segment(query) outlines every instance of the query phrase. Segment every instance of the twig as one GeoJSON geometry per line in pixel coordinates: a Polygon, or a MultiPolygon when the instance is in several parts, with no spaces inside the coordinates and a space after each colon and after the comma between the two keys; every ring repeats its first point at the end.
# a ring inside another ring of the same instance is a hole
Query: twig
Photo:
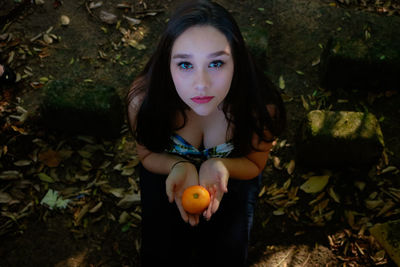
{"type": "Polygon", "coordinates": [[[291,249],[290,250],[286,255],[286,256],[282,258],[280,262],[275,266],[278,267],[286,260],[286,258],[293,252],[293,248],[291,249]]]}
{"type": "Polygon", "coordinates": [[[306,264],[308,261],[310,257],[311,253],[308,253],[308,255],[306,259],[302,265],[302,267],[306,266],[306,264]]]}
{"type": "Polygon", "coordinates": [[[380,188],[381,191],[386,194],[392,198],[397,202],[399,202],[399,199],[398,199],[391,193],[382,188],[380,188]]]}
{"type": "Polygon", "coordinates": [[[14,218],[10,220],[7,221],[7,222],[0,226],[0,236],[6,233],[7,233],[7,229],[11,227],[14,222],[17,223],[18,223],[18,220],[31,214],[32,212],[33,211],[26,212],[29,207],[33,206],[33,202],[31,201],[19,212],[20,214],[14,218]]]}
{"type": "Polygon", "coordinates": [[[135,14],[140,14],[155,13],[159,13],[164,12],[164,9],[156,9],[152,10],[148,10],[138,11],[132,12],[135,14]]]}
{"type": "Polygon", "coordinates": [[[99,20],[99,18],[92,13],[89,7],[88,2],[89,1],[85,1],[85,5],[86,9],[90,15],[96,19],[98,22],[99,20]]]}

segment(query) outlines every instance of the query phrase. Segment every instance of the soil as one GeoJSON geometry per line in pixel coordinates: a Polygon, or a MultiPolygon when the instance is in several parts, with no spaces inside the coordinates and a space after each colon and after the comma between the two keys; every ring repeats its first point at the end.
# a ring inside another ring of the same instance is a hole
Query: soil
{"type": "MultiPolygon", "coordinates": [[[[115,188],[139,194],[135,172],[121,175],[124,168],[128,170],[137,163],[133,141],[126,127],[119,138],[111,139],[77,135],[73,136],[43,128],[39,119],[40,115],[41,87],[47,80],[68,78],[105,83],[114,86],[123,99],[131,82],[149,58],[171,8],[178,1],[130,1],[141,23],[131,28],[122,15],[134,17],[130,8],[115,8],[121,2],[116,0],[104,1],[103,7],[88,9],[89,1],[73,1],[45,0],[43,5],[35,5],[25,0],[3,27],[3,32],[13,33],[13,42],[2,47],[1,60],[8,60],[11,51],[17,51],[10,65],[25,77],[15,85],[3,88],[0,109],[2,131],[0,135],[0,171],[17,170],[24,175],[23,179],[0,180],[0,192],[8,192],[17,203],[1,202],[0,231],[0,266],[140,266],[140,206],[136,202],[126,208],[118,205],[121,196],[115,188]],[[100,10],[118,14],[121,28],[130,29],[130,37],[145,45],[145,50],[133,48],[123,41],[120,28],[102,22],[99,17],[100,10]],[[67,209],[51,209],[39,203],[49,188],[60,191],[64,197],[74,199],[67,209]],[[64,153],[62,162],[50,167],[49,161],[38,159],[39,152],[51,150],[64,153]],[[41,38],[31,39],[51,28],[51,33],[62,38],[49,45],[41,38]],[[21,106],[28,111],[28,119],[23,123],[9,117],[17,112],[17,106],[21,106]],[[49,183],[38,177],[37,173],[46,173],[58,181],[49,183]],[[67,15],[71,21],[68,26],[60,26],[60,15],[67,15]],[[16,166],[15,162],[27,159],[32,161],[31,165],[16,166]],[[78,178],[70,175],[75,171],[81,174],[78,178]],[[90,151],[90,156],[85,155],[82,151],[90,151]],[[69,150],[73,156],[64,156],[69,150]],[[102,207],[93,210],[100,202],[102,207]]],[[[352,7],[344,7],[327,0],[266,0],[219,0],[221,4],[231,11],[241,28],[264,28],[268,33],[268,51],[265,59],[266,71],[274,83],[282,87],[288,114],[287,130],[272,153],[264,172],[263,186],[256,212],[249,253],[249,266],[354,266],[395,265],[368,233],[367,228],[375,223],[399,218],[400,210],[394,205],[386,210],[365,208],[364,201],[376,192],[374,200],[397,202],[382,191],[399,188],[399,175],[395,170],[379,175],[388,165],[400,169],[399,105],[400,96],[394,87],[381,92],[343,91],[326,92],[320,85],[319,66],[316,62],[329,38],[338,33],[351,36],[367,25],[372,33],[386,34],[381,25],[386,16],[352,7]],[[289,162],[295,159],[296,133],[307,111],[305,101],[313,108],[330,108],[336,110],[368,110],[380,119],[386,146],[386,158],[368,170],[355,168],[328,170],[299,166],[288,172],[289,162]],[[313,196],[298,189],[305,177],[326,174],[330,176],[329,189],[313,196]],[[332,196],[332,191],[341,198],[338,202],[332,196]]],[[[17,5],[12,0],[6,0],[1,5],[3,17],[17,5]]],[[[400,25],[400,18],[394,14],[390,21],[391,25],[400,25]]]]}

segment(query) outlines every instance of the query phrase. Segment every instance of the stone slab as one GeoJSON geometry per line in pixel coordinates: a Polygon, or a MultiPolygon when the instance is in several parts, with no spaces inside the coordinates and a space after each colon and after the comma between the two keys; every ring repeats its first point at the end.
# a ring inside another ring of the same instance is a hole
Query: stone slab
{"type": "Polygon", "coordinates": [[[321,82],[322,86],[330,90],[340,88],[350,90],[383,91],[390,90],[400,90],[400,79],[399,75],[400,71],[400,38],[399,34],[380,36],[375,33],[369,33],[368,30],[359,30],[365,35],[357,36],[339,36],[333,37],[329,40],[321,57],[321,82]]]}
{"type": "Polygon", "coordinates": [[[381,156],[384,146],[383,136],[380,127],[379,122],[373,114],[368,113],[345,111],[330,111],[314,110],[308,113],[302,125],[296,141],[296,152],[299,163],[309,165],[325,167],[346,166],[359,166],[372,164],[378,161],[381,156]]]}
{"type": "Polygon", "coordinates": [[[83,83],[77,83],[71,80],[56,80],[51,82],[44,87],[44,96],[41,105],[41,113],[44,123],[50,128],[65,132],[86,134],[98,136],[105,136],[109,137],[118,136],[121,130],[124,115],[122,102],[115,89],[109,86],[99,84],[82,82],[83,83]]]}
{"type": "Polygon", "coordinates": [[[400,266],[400,219],[395,221],[391,221],[384,223],[379,223],[375,225],[369,229],[370,232],[374,237],[382,246],[391,258],[396,264],[398,266],[400,266]]]}

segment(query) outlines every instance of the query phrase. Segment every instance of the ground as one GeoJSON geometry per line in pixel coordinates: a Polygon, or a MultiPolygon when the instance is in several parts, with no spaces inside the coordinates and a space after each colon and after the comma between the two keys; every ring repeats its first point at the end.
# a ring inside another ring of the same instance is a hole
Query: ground
{"type": "MultiPolygon", "coordinates": [[[[44,128],[39,119],[40,111],[41,89],[49,80],[71,78],[81,82],[100,82],[114,86],[123,99],[130,83],[149,57],[170,10],[176,1],[128,1],[125,7],[117,8],[118,1],[107,1],[99,8],[90,8],[90,1],[71,1],[45,0],[43,5],[33,5],[26,1],[3,26],[0,41],[1,59],[7,61],[22,77],[17,85],[2,88],[0,106],[0,160],[0,201],[1,205],[0,230],[0,266],[138,266],[140,242],[140,207],[137,202],[139,192],[134,167],[137,163],[133,139],[125,126],[120,137],[114,139],[77,135],[69,135],[44,128]],[[40,203],[50,188],[59,191],[63,199],[71,199],[66,209],[52,209],[40,203]],[[118,24],[108,24],[100,19],[100,9],[118,15],[118,24]],[[121,15],[142,19],[139,24],[132,26],[121,15]],[[70,17],[70,24],[64,27],[60,24],[61,14],[70,17]],[[133,10],[128,6],[134,2],[133,10]]],[[[368,228],[375,223],[399,218],[399,176],[400,156],[398,91],[391,87],[380,92],[342,91],[329,92],[321,88],[319,80],[318,59],[329,37],[339,32],[352,35],[359,25],[368,24],[373,37],[375,24],[390,15],[398,20],[396,6],[388,6],[380,13],[375,12],[380,8],[339,5],[342,1],[306,0],[291,1],[283,0],[263,1],[259,0],[235,1],[220,0],[221,4],[231,11],[242,29],[249,34],[261,28],[268,33],[267,55],[262,63],[274,83],[281,88],[288,114],[287,130],[279,139],[266,166],[256,214],[249,253],[249,266],[394,266],[393,262],[368,232],[368,228]],[[296,166],[295,139],[302,119],[309,109],[316,108],[339,110],[368,110],[379,118],[385,139],[386,149],[381,161],[367,169],[352,168],[329,170],[296,166]],[[315,194],[307,194],[299,188],[310,176],[329,176],[329,182],[325,189],[315,194]]],[[[11,0],[4,2],[0,15],[4,16],[17,5],[11,0]]]]}

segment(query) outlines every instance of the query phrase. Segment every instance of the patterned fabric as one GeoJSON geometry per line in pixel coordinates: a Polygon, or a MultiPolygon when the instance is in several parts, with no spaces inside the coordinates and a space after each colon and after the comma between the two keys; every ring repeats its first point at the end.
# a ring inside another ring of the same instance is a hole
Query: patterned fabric
{"type": "Polygon", "coordinates": [[[173,134],[170,138],[171,140],[170,147],[166,151],[166,152],[179,155],[193,162],[196,166],[200,166],[201,163],[207,159],[216,157],[223,158],[228,157],[231,152],[233,151],[234,147],[231,142],[224,143],[208,149],[200,150],[191,145],[187,141],[177,134],[173,134]]]}

